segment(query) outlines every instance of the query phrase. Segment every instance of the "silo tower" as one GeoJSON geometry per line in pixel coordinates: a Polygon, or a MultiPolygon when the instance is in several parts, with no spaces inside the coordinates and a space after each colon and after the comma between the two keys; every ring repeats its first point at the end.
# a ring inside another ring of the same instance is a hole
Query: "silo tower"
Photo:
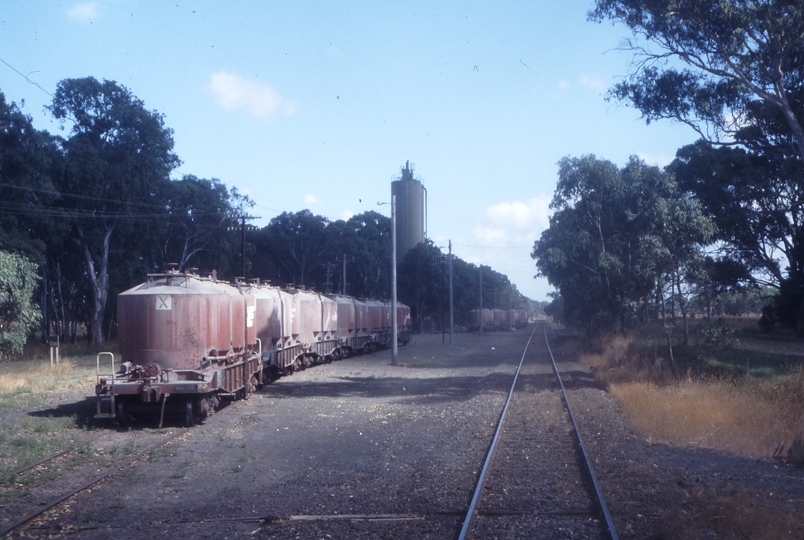
{"type": "Polygon", "coordinates": [[[392,196],[396,196],[397,262],[401,260],[408,251],[419,243],[425,242],[426,190],[419,180],[414,179],[413,172],[410,162],[406,161],[405,167],[401,169],[402,177],[392,182],[392,196]]]}

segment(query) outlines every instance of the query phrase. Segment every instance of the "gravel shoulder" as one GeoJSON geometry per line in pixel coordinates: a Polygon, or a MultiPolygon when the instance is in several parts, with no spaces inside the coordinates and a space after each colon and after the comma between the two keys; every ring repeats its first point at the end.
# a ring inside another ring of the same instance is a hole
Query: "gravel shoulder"
{"type": "MultiPolygon", "coordinates": [[[[415,336],[414,343],[399,349],[400,366],[390,366],[390,350],[310,368],[269,384],[246,401],[232,403],[184,436],[125,471],[49,513],[21,534],[38,538],[70,535],[83,538],[150,538],[164,535],[205,538],[455,538],[461,523],[529,331],[478,335],[456,334],[454,347],[442,342],[442,335],[415,336]]],[[[804,516],[804,471],[777,464],[720,455],[713,452],[648,444],[632,434],[612,398],[573,359],[570,346],[559,340],[554,346],[561,370],[569,375],[567,387],[621,538],[672,538],[676,516],[690,510],[707,493],[752,491],[785,510],[804,516]]],[[[116,434],[137,437],[137,430],[116,434]]]]}

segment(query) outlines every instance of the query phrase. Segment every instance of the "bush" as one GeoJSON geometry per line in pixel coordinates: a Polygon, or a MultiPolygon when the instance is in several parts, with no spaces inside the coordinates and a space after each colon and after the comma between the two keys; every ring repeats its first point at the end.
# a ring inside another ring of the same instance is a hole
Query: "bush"
{"type": "Polygon", "coordinates": [[[4,354],[21,352],[27,340],[28,335],[34,330],[41,320],[41,314],[38,306],[32,300],[33,292],[40,278],[35,272],[36,266],[24,257],[0,250],[0,359],[4,354]]]}
{"type": "Polygon", "coordinates": [[[698,332],[700,336],[700,346],[707,360],[713,359],[716,354],[729,349],[734,345],[736,329],[721,320],[716,321],[718,322],[703,325],[699,328],[698,332]]]}

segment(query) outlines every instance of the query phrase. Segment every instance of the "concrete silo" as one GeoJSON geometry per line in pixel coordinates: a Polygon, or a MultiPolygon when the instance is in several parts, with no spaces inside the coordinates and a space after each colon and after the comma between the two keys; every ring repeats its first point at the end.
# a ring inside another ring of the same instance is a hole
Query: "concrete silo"
{"type": "Polygon", "coordinates": [[[426,200],[426,190],[420,181],[413,178],[413,170],[408,161],[402,170],[402,178],[392,182],[392,196],[396,196],[397,262],[401,260],[408,251],[419,243],[424,242],[425,238],[426,200]]]}

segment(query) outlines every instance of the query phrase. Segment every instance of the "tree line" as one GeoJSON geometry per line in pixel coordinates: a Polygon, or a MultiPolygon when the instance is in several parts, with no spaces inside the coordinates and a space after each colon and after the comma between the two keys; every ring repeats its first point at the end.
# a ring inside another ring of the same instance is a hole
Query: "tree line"
{"type": "MultiPolygon", "coordinates": [[[[247,273],[252,276],[271,277],[276,284],[305,285],[321,292],[345,292],[349,295],[366,298],[389,298],[391,288],[391,219],[371,210],[344,220],[331,221],[307,210],[294,213],[286,212],[272,219],[267,226],[249,233],[247,273]],[[346,269],[345,284],[343,272],[344,260],[346,269]]],[[[398,299],[410,306],[414,319],[432,318],[439,329],[449,322],[449,263],[448,256],[427,239],[408,251],[397,263],[398,299]]],[[[453,256],[452,265],[453,299],[456,325],[467,325],[469,310],[479,307],[481,273],[483,282],[483,306],[492,308],[537,310],[540,306],[521,294],[508,277],[484,265],[478,266],[453,256]]]]}
{"type": "MultiPolygon", "coordinates": [[[[182,163],[174,151],[173,133],[160,113],[150,110],[128,89],[116,82],[89,78],[61,80],[47,109],[66,135],[62,136],[33,128],[31,118],[0,92],[0,346],[6,352],[19,351],[31,329],[38,329],[42,338],[54,334],[69,342],[85,332],[93,342],[100,343],[115,335],[117,293],[143,281],[148,273],[165,271],[168,265],[180,271],[215,272],[219,279],[260,278],[281,285],[305,286],[322,291],[342,291],[342,266],[346,260],[346,293],[359,297],[382,298],[390,297],[390,218],[369,211],[346,220],[331,221],[306,210],[278,215],[260,230],[247,226],[248,215],[255,202],[219,180],[186,175],[176,180],[170,175],[182,163]]],[[[445,294],[438,268],[445,263],[440,251],[429,243],[414,249],[399,265],[399,300],[411,304],[417,317],[431,317],[440,312],[445,294]]],[[[454,259],[457,323],[480,302],[474,286],[480,268],[454,259]]],[[[512,291],[513,307],[525,307],[527,300],[500,274],[484,267],[491,296],[483,304],[507,307],[507,291],[512,291]]]]}
{"type": "Polygon", "coordinates": [[[641,112],[648,123],[667,119],[689,125],[701,139],[678,150],[675,160],[667,168],[650,167],[634,157],[622,168],[594,156],[566,158],[559,163],[559,179],[552,203],[554,215],[532,252],[540,274],[547,277],[559,292],[552,308],[557,315],[592,332],[618,330],[632,322],[667,314],[668,306],[686,322],[694,305],[710,307],[717,300],[751,291],[769,298],[762,310],[762,323],[767,329],[779,325],[794,327],[804,314],[804,127],[804,2],[768,0],[705,0],[696,2],[623,0],[597,0],[589,16],[591,21],[623,23],[634,35],[621,46],[634,55],[632,74],[609,91],[608,99],[627,103],[641,112]]]}

